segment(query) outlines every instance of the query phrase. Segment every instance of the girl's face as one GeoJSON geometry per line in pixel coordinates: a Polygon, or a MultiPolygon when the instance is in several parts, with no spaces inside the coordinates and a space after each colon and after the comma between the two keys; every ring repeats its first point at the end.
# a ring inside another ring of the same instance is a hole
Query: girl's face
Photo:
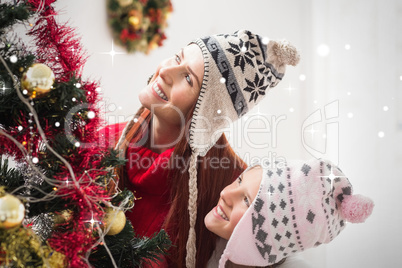
{"type": "Polygon", "coordinates": [[[199,95],[204,73],[204,63],[201,50],[196,44],[192,44],[183,48],[176,54],[162,62],[157,69],[153,79],[139,94],[139,99],[142,105],[150,110],[160,119],[169,124],[184,126],[184,121],[187,115],[195,103],[199,95]]]}
{"type": "Polygon", "coordinates": [[[241,176],[231,184],[226,187],[221,191],[220,198],[216,207],[215,207],[208,213],[204,219],[204,222],[208,230],[229,241],[229,239],[235,227],[255,198],[258,192],[262,176],[262,168],[259,166],[255,166],[245,172],[243,172],[241,176]]]}

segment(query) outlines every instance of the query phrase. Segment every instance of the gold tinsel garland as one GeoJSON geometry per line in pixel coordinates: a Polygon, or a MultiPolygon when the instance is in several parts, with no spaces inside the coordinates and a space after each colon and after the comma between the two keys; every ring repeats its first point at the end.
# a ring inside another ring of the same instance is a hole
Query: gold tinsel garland
{"type": "Polygon", "coordinates": [[[65,267],[64,259],[64,255],[55,251],[47,244],[43,244],[31,229],[27,229],[21,226],[9,229],[0,229],[0,267],[4,266],[8,267],[11,263],[15,267],[65,267]]]}

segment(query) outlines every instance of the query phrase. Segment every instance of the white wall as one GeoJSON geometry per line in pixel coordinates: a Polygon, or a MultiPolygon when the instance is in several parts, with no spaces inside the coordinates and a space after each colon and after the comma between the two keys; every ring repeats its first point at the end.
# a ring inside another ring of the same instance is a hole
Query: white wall
{"type": "MultiPolygon", "coordinates": [[[[354,185],[355,192],[372,197],[376,204],[373,215],[365,224],[348,226],[343,233],[330,244],[306,252],[305,257],[318,267],[402,267],[402,248],[399,244],[402,234],[400,226],[402,221],[400,194],[401,188],[402,158],[402,65],[396,62],[402,62],[402,4],[400,0],[248,0],[172,0],[174,11],[170,18],[165,45],[146,56],[142,54],[116,55],[112,66],[111,56],[100,53],[111,51],[112,40],[107,26],[105,1],[95,0],[58,0],[61,20],[69,20],[81,36],[83,45],[90,55],[84,70],[84,76],[94,79],[100,79],[107,107],[111,110],[106,116],[110,123],[126,120],[139,106],[137,95],[155,69],[160,60],[170,56],[193,39],[204,35],[234,31],[242,27],[272,38],[286,38],[301,50],[302,60],[298,67],[289,67],[284,79],[267,97],[253,114],[259,112],[266,121],[252,121],[250,126],[256,128],[271,125],[271,132],[250,135],[250,139],[256,144],[269,143],[266,148],[256,149],[244,141],[245,136],[233,142],[234,147],[245,159],[250,156],[267,157],[275,155],[289,158],[327,157],[338,163],[354,185]],[[326,44],[330,50],[328,56],[322,57],[317,54],[317,47],[321,44],[326,44]],[[275,118],[285,118],[273,127],[275,118]],[[321,110],[322,120],[314,120],[321,110]],[[377,136],[380,131],[384,132],[384,138],[377,136]],[[299,78],[302,73],[306,78],[303,82],[299,78]],[[329,113],[333,114],[333,119],[327,119],[329,113]],[[311,124],[317,132],[311,133],[311,124]],[[350,49],[344,47],[348,44],[350,49]]],[[[235,133],[241,133],[247,120],[243,120],[235,125],[235,133]]],[[[115,47],[115,51],[124,52],[123,48],[115,47]]]]}

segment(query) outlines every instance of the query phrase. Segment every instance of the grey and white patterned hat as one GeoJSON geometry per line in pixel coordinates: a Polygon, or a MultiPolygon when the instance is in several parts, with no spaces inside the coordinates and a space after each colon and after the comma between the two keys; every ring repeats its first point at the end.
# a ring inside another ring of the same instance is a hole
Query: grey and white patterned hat
{"type": "Polygon", "coordinates": [[[189,134],[189,143],[192,153],[189,169],[190,176],[189,187],[190,194],[189,198],[190,230],[187,245],[186,267],[194,267],[196,251],[195,242],[195,227],[197,208],[197,157],[206,155],[209,149],[213,147],[224,131],[230,124],[248,112],[260,102],[270,88],[274,87],[282,80],[287,65],[297,65],[300,58],[299,54],[295,47],[290,44],[285,40],[279,41],[270,40],[245,30],[240,30],[232,34],[222,34],[209,36],[198,39],[193,42],[201,48],[204,60],[204,74],[199,97],[190,123],[189,134]]]}
{"type": "Polygon", "coordinates": [[[290,44],[285,40],[275,41],[254,34],[246,30],[240,30],[231,35],[223,34],[204,37],[194,41],[201,49],[204,57],[204,74],[199,97],[192,118],[189,133],[189,143],[193,152],[197,152],[200,156],[204,156],[220,137],[223,131],[230,123],[235,121],[256,106],[264,97],[270,88],[274,87],[282,80],[287,65],[297,65],[300,57],[295,47],[290,44]]]}

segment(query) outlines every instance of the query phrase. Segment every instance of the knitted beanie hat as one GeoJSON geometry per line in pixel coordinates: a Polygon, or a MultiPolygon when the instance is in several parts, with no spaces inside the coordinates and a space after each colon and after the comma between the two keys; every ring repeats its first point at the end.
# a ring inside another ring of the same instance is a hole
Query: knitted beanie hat
{"type": "Polygon", "coordinates": [[[277,85],[284,76],[286,65],[297,65],[300,57],[296,49],[286,41],[273,41],[245,30],[240,30],[232,34],[222,34],[209,36],[192,41],[201,48],[204,60],[204,74],[200,92],[190,124],[189,133],[189,144],[192,150],[191,161],[189,167],[190,178],[189,185],[190,194],[189,199],[190,229],[187,246],[186,267],[194,267],[196,251],[195,240],[195,227],[197,208],[197,156],[204,156],[220,137],[226,128],[233,122],[245,114],[259,103],[269,89],[277,85]]]}
{"type": "Polygon", "coordinates": [[[235,228],[227,244],[218,266],[223,268],[228,259],[237,264],[257,266],[264,266],[273,264],[292,254],[332,241],[345,227],[346,222],[357,223],[364,222],[372,212],[374,205],[371,199],[360,195],[352,195],[352,185],[339,168],[328,161],[320,159],[312,159],[306,162],[283,163],[282,167],[264,168],[263,176],[257,196],[235,228]]]}

